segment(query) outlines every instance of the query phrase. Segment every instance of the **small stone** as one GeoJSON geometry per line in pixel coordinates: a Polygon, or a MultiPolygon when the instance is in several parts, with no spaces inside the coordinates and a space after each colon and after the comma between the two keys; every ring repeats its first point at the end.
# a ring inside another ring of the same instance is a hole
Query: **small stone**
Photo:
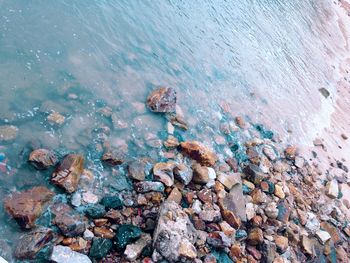
{"type": "Polygon", "coordinates": [[[280,202],[277,207],[278,211],[279,211],[277,219],[278,220],[282,222],[286,223],[290,220],[289,219],[291,213],[291,209],[289,205],[285,202],[280,202]]]}
{"type": "Polygon", "coordinates": [[[345,134],[341,134],[341,136],[343,140],[347,140],[348,138],[349,137],[345,134]]]}
{"type": "Polygon", "coordinates": [[[249,166],[244,167],[243,171],[244,173],[247,177],[247,179],[257,185],[261,183],[265,178],[266,180],[266,174],[263,173],[260,167],[253,164],[247,165],[249,166]]]}
{"type": "Polygon", "coordinates": [[[235,244],[236,245],[233,245],[230,249],[230,253],[232,257],[234,257],[239,258],[241,255],[241,250],[240,246],[235,244]]]}
{"type": "Polygon", "coordinates": [[[164,192],[164,187],[163,183],[159,182],[156,182],[147,181],[143,182],[139,182],[134,184],[134,186],[135,190],[139,193],[145,193],[154,191],[155,192],[164,192]]]}
{"type": "Polygon", "coordinates": [[[123,162],[124,164],[124,155],[120,152],[115,151],[117,150],[110,150],[106,152],[105,152],[101,158],[101,162],[102,161],[110,166],[117,166],[122,164],[123,162]]]}
{"type": "Polygon", "coordinates": [[[199,200],[195,200],[192,205],[191,207],[194,211],[196,214],[200,214],[202,210],[202,204],[199,200]]]}
{"type": "Polygon", "coordinates": [[[213,166],[216,162],[218,158],[217,157],[209,148],[196,141],[191,141],[193,142],[182,142],[180,145],[180,150],[186,155],[199,163],[204,166],[213,166]]]}
{"type": "Polygon", "coordinates": [[[167,113],[174,113],[176,110],[176,92],[173,88],[161,87],[151,92],[151,93],[148,97],[146,103],[149,109],[154,112],[167,113]]]}
{"type": "Polygon", "coordinates": [[[108,219],[106,218],[97,218],[93,220],[95,226],[100,227],[100,226],[104,226],[108,223],[108,219]]]}
{"type": "Polygon", "coordinates": [[[43,227],[39,227],[34,229],[29,232],[22,235],[19,240],[15,249],[14,254],[17,259],[35,259],[36,255],[54,239],[54,234],[52,230],[48,228],[43,227]]]}
{"type": "Polygon", "coordinates": [[[94,258],[100,259],[105,257],[109,252],[111,249],[113,245],[112,241],[110,239],[98,238],[94,237],[96,238],[93,238],[92,245],[89,253],[89,257],[94,258]]]}
{"type": "Polygon", "coordinates": [[[192,169],[186,166],[186,165],[182,163],[177,165],[176,166],[173,171],[176,179],[185,185],[187,185],[191,182],[193,177],[193,173],[192,169]]]}
{"type": "Polygon", "coordinates": [[[213,200],[211,191],[207,189],[202,189],[202,190],[198,192],[198,198],[204,203],[212,203],[213,200]]]}
{"type": "Polygon", "coordinates": [[[192,181],[195,183],[200,184],[207,184],[209,181],[209,171],[207,167],[203,166],[202,167],[199,163],[195,163],[192,165],[193,173],[193,177],[192,181]]]}
{"type": "Polygon", "coordinates": [[[84,192],[82,196],[83,197],[83,201],[88,204],[94,204],[98,203],[99,199],[98,196],[90,192],[84,192]]]}
{"type": "Polygon", "coordinates": [[[275,161],[277,158],[277,156],[275,150],[270,146],[266,146],[263,148],[263,152],[267,158],[271,161],[275,161]]]}
{"type": "Polygon", "coordinates": [[[104,227],[95,227],[94,230],[94,235],[97,237],[105,238],[109,239],[113,239],[115,235],[115,234],[111,229],[104,227]]]}
{"type": "Polygon", "coordinates": [[[342,241],[342,237],[341,237],[339,229],[331,224],[326,222],[322,222],[321,224],[321,228],[326,231],[330,234],[331,238],[335,245],[337,245],[341,243],[342,241]]]}
{"type": "Polygon", "coordinates": [[[288,244],[288,238],[286,237],[277,235],[276,237],[275,235],[275,241],[277,248],[282,253],[284,253],[287,249],[289,245],[288,244]]]}
{"type": "Polygon", "coordinates": [[[262,243],[263,243],[264,238],[263,235],[263,231],[259,228],[254,228],[249,232],[248,239],[248,243],[251,245],[258,245],[262,243]]]}
{"type": "Polygon", "coordinates": [[[249,246],[245,249],[249,252],[250,255],[254,257],[254,259],[259,260],[261,260],[262,256],[261,252],[254,247],[253,246],[249,246]]]}
{"type": "Polygon", "coordinates": [[[141,255],[143,250],[152,243],[152,239],[150,235],[151,234],[142,234],[140,238],[134,243],[132,244],[128,244],[125,249],[124,254],[128,260],[133,261],[134,261],[141,255]]]}
{"type": "Polygon", "coordinates": [[[3,141],[10,141],[14,140],[17,136],[18,132],[18,128],[12,125],[4,125],[0,126],[0,142],[3,141]]]}
{"type": "Polygon", "coordinates": [[[316,233],[317,238],[318,238],[322,244],[325,244],[330,238],[331,240],[331,236],[330,235],[327,231],[319,230],[316,233]]]}
{"type": "Polygon", "coordinates": [[[234,236],[236,232],[235,229],[230,226],[226,221],[223,221],[219,223],[220,228],[223,233],[229,237],[230,237],[234,236]]]}
{"type": "Polygon", "coordinates": [[[246,126],[245,120],[241,117],[239,116],[235,118],[235,121],[238,126],[242,129],[244,129],[246,126]]]}
{"type": "Polygon", "coordinates": [[[296,146],[288,146],[285,150],[285,155],[287,159],[294,160],[296,156],[297,150],[296,146]]]}
{"type": "Polygon", "coordinates": [[[31,189],[23,192],[16,192],[11,195],[4,200],[4,206],[8,214],[12,216],[22,228],[26,228],[27,229],[32,228],[35,224],[35,220],[41,215],[43,206],[46,203],[54,196],[54,193],[45,187],[35,187],[31,189]]]}
{"type": "Polygon", "coordinates": [[[194,245],[187,240],[186,239],[180,243],[179,252],[179,256],[188,259],[195,259],[197,256],[197,251],[194,245]]]}
{"type": "Polygon", "coordinates": [[[75,154],[66,155],[62,162],[58,166],[55,171],[52,175],[51,180],[54,184],[64,189],[69,193],[74,193],[77,188],[79,181],[80,177],[84,170],[84,160],[83,156],[75,154]]]}
{"type": "Polygon", "coordinates": [[[150,160],[146,158],[144,158],[137,160],[133,161],[128,164],[128,174],[131,179],[139,181],[144,181],[146,177],[149,174],[150,170],[148,167],[151,165],[151,160],[150,160]]]}
{"type": "Polygon", "coordinates": [[[106,212],[105,207],[103,205],[99,204],[92,204],[88,206],[87,206],[85,210],[85,213],[89,216],[93,218],[100,218],[104,216],[106,212]]]}
{"type": "Polygon", "coordinates": [[[57,245],[59,246],[54,246],[50,259],[52,262],[59,263],[69,263],[74,262],[85,263],[89,263],[93,262],[89,259],[89,257],[83,254],[74,251],[73,252],[71,248],[65,246],[57,245]]]}
{"type": "Polygon", "coordinates": [[[172,191],[169,195],[167,199],[169,201],[173,201],[178,204],[180,204],[182,200],[182,195],[178,188],[176,187],[174,187],[174,189],[172,191]]]}
{"type": "Polygon", "coordinates": [[[29,160],[30,163],[36,168],[40,170],[48,169],[49,167],[54,166],[57,164],[58,160],[56,156],[52,151],[45,149],[36,149],[30,153],[29,160]]]}
{"type": "Polygon", "coordinates": [[[55,125],[62,125],[65,121],[65,117],[59,113],[57,112],[52,112],[49,116],[48,114],[47,120],[50,124],[55,125]]]}
{"type": "Polygon", "coordinates": [[[167,140],[163,143],[165,147],[169,149],[173,149],[179,146],[179,142],[178,139],[173,136],[168,136],[167,140]]]}
{"type": "Polygon", "coordinates": [[[329,181],[326,185],[326,195],[331,198],[333,199],[338,198],[339,192],[339,188],[337,180],[334,179],[334,180],[329,181]]]}
{"type": "Polygon", "coordinates": [[[221,214],[219,210],[210,209],[206,209],[204,206],[203,209],[200,213],[199,215],[200,219],[208,223],[213,222],[218,222],[222,219],[221,214]]]}
{"type": "Polygon", "coordinates": [[[246,212],[247,220],[250,221],[255,215],[255,208],[253,203],[247,203],[246,206],[246,212]]]}
{"type": "Polygon", "coordinates": [[[83,234],[84,238],[84,239],[88,240],[92,240],[94,236],[93,232],[92,232],[88,229],[86,229],[83,234]]]}
{"type": "Polygon", "coordinates": [[[270,218],[275,219],[278,217],[279,209],[278,211],[277,206],[275,202],[272,202],[270,203],[266,206],[265,211],[264,209],[266,215],[270,218]]]}
{"type": "Polygon", "coordinates": [[[75,207],[79,207],[81,204],[82,198],[80,193],[78,192],[76,192],[72,194],[71,199],[71,204],[75,207]]]}
{"type": "Polygon", "coordinates": [[[212,232],[208,234],[206,241],[208,244],[216,248],[221,248],[230,247],[231,245],[231,239],[222,232],[218,231],[214,232],[212,232]]]}
{"type": "Polygon", "coordinates": [[[105,207],[111,209],[109,208],[116,209],[122,209],[123,205],[123,203],[119,196],[105,196],[101,201],[101,202],[105,207]]]}
{"type": "Polygon", "coordinates": [[[166,162],[168,163],[161,162],[163,163],[158,163],[154,165],[153,170],[153,172],[155,180],[157,180],[161,182],[165,185],[169,187],[173,185],[174,183],[174,178],[173,169],[175,168],[176,164],[173,162],[166,162]]]}
{"type": "Polygon", "coordinates": [[[271,194],[274,193],[275,189],[275,185],[271,182],[267,180],[265,180],[261,182],[260,185],[260,186],[263,191],[271,194]]]}
{"type": "Polygon", "coordinates": [[[127,246],[127,245],[136,240],[141,236],[142,232],[140,228],[136,226],[128,224],[124,224],[126,225],[120,225],[117,230],[114,238],[117,250],[121,250],[127,246]]]}
{"type": "Polygon", "coordinates": [[[285,198],[285,194],[283,190],[283,187],[281,185],[277,184],[275,186],[274,195],[281,199],[284,199],[285,198]]]}
{"type": "Polygon", "coordinates": [[[301,157],[297,156],[295,159],[295,166],[299,168],[303,168],[305,164],[305,159],[301,157]]]}
{"type": "Polygon", "coordinates": [[[304,227],[312,233],[316,233],[320,228],[320,223],[315,214],[308,212],[307,215],[307,222],[304,227]]]}
{"type": "Polygon", "coordinates": [[[304,251],[309,255],[315,255],[314,247],[310,239],[306,236],[302,236],[302,246],[304,251]]]}
{"type": "Polygon", "coordinates": [[[229,190],[235,185],[241,183],[241,174],[239,173],[219,173],[217,179],[225,186],[227,190],[229,190]]]}
{"type": "Polygon", "coordinates": [[[123,130],[128,128],[128,123],[126,122],[117,115],[119,114],[113,113],[111,114],[111,118],[114,130],[123,130]]]}

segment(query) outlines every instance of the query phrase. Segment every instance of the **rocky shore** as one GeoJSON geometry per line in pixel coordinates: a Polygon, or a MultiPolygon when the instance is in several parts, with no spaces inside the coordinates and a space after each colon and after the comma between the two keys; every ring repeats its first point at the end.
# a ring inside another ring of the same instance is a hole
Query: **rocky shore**
{"type": "MultiPolygon", "coordinates": [[[[40,185],[26,190],[12,193],[2,202],[7,213],[24,231],[14,248],[13,255],[18,260],[49,261],[58,263],[73,262],[87,263],[92,262],[195,262],[199,263],[230,262],[349,262],[350,244],[350,224],[346,212],[350,207],[350,203],[342,199],[342,187],[350,184],[347,167],[340,161],[336,162],[337,170],[331,167],[325,172],[320,169],[314,157],[307,159],[300,155],[298,148],[278,140],[276,135],[262,125],[251,123],[242,117],[226,118],[218,129],[221,135],[213,139],[217,147],[213,149],[195,140],[185,140],[174,131],[179,130],[185,131],[190,128],[185,119],[177,110],[177,92],[171,88],[157,88],[147,97],[146,104],[149,110],[164,117],[167,121],[167,138],[160,142],[165,154],[158,160],[145,156],[127,156],[117,149],[106,148],[100,158],[106,170],[115,169],[121,172],[109,174],[117,182],[112,190],[97,194],[91,186],[95,175],[85,167],[83,154],[70,153],[61,158],[54,150],[38,148],[28,154],[28,162],[40,172],[50,171],[50,187],[40,185]]],[[[18,130],[10,126],[0,128],[1,138],[12,138],[18,130]]],[[[154,143],[159,143],[155,138],[149,138],[154,143]]],[[[65,120],[59,117],[59,123],[65,120]]],[[[7,260],[0,257],[0,262],[7,260]]]]}

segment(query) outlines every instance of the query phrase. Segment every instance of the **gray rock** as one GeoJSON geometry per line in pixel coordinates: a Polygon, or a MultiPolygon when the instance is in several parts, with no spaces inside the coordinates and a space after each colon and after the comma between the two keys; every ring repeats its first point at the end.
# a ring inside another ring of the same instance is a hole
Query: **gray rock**
{"type": "Polygon", "coordinates": [[[178,164],[174,169],[174,174],[175,178],[185,185],[189,184],[191,181],[193,177],[193,173],[192,169],[188,167],[184,164],[178,164]]]}
{"type": "Polygon", "coordinates": [[[135,243],[127,245],[125,250],[124,253],[124,254],[128,260],[133,261],[137,259],[141,254],[144,248],[149,245],[151,244],[152,239],[150,235],[151,234],[142,234],[140,238],[135,243]]]}
{"type": "Polygon", "coordinates": [[[58,245],[53,248],[53,251],[50,260],[56,263],[70,263],[74,262],[85,263],[89,263],[93,262],[89,259],[89,257],[83,254],[74,251],[69,248],[69,247],[58,245]]]}

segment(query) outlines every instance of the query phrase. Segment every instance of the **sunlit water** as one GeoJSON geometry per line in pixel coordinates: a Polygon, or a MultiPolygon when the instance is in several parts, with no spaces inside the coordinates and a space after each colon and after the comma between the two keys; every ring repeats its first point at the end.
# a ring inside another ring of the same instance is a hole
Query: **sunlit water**
{"type": "MultiPolygon", "coordinates": [[[[326,100],[317,90],[323,86],[334,93],[334,66],[337,62],[336,54],[342,47],[338,43],[339,33],[330,1],[322,0],[297,0],[291,1],[273,0],[227,1],[215,0],[191,1],[169,0],[143,1],[139,0],[127,1],[0,0],[0,124],[10,123],[19,127],[19,136],[13,144],[5,143],[0,150],[7,155],[7,172],[0,172],[0,198],[13,190],[26,188],[33,185],[47,184],[50,173],[37,172],[24,162],[31,146],[43,146],[58,150],[63,154],[70,151],[83,152],[87,158],[87,166],[98,175],[105,173],[98,160],[100,155],[98,151],[100,143],[98,128],[105,125],[112,129],[108,141],[115,147],[123,149],[131,155],[150,153],[150,149],[143,139],[151,134],[163,139],[166,133],[165,119],[149,113],[142,106],[149,91],[160,85],[175,87],[178,93],[178,103],[191,127],[190,131],[180,134],[185,138],[200,138],[210,144],[213,137],[219,133],[219,125],[223,120],[222,105],[228,105],[232,116],[241,115],[279,132],[280,136],[292,142],[309,143],[317,130],[327,125],[332,107],[332,97],[326,100]],[[98,109],[108,105],[120,119],[128,123],[128,128],[121,131],[113,128],[111,120],[97,113],[98,109]],[[53,127],[46,122],[47,113],[54,109],[67,117],[65,125],[60,128],[53,127]]],[[[19,231],[18,227],[0,210],[0,239],[7,239],[11,247],[19,231]]],[[[151,153],[154,157],[159,156],[159,149],[154,149],[151,153]]]]}

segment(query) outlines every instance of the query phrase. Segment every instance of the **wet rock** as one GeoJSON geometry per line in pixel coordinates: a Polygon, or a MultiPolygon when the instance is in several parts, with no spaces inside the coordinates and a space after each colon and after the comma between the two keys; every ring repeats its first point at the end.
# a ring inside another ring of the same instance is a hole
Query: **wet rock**
{"type": "Polygon", "coordinates": [[[173,171],[174,173],[175,178],[179,181],[185,185],[187,185],[191,182],[193,177],[193,173],[192,169],[186,166],[186,165],[182,163],[177,165],[176,166],[173,171]]]}
{"type": "Polygon", "coordinates": [[[52,222],[57,225],[57,226],[65,236],[70,237],[74,237],[80,235],[85,232],[86,226],[86,219],[77,212],[70,207],[69,205],[61,203],[62,204],[55,204],[51,209],[53,215],[53,219],[52,222]]]}
{"type": "Polygon", "coordinates": [[[338,182],[336,180],[333,180],[329,181],[326,185],[326,195],[331,198],[333,199],[338,198],[339,193],[339,189],[338,182]]]}
{"type": "Polygon", "coordinates": [[[278,217],[279,211],[275,202],[270,202],[272,203],[269,203],[266,207],[264,211],[265,211],[266,216],[267,216],[272,219],[276,219],[278,217]]]}
{"type": "Polygon", "coordinates": [[[12,125],[4,125],[0,126],[0,142],[3,141],[10,141],[14,140],[17,136],[18,132],[18,128],[12,125]]]}
{"type": "Polygon", "coordinates": [[[113,243],[110,239],[98,238],[93,238],[92,245],[89,253],[89,257],[99,259],[103,258],[108,254],[111,249],[113,245],[113,243]]]}
{"type": "Polygon", "coordinates": [[[209,171],[207,167],[203,166],[202,166],[198,163],[193,163],[192,168],[193,172],[193,176],[192,180],[194,183],[201,184],[206,184],[208,183],[210,179],[209,176],[209,171]]]}
{"type": "Polygon", "coordinates": [[[122,250],[123,249],[129,244],[141,237],[142,232],[140,228],[136,226],[128,224],[124,224],[126,225],[120,225],[117,230],[116,233],[114,240],[115,240],[116,247],[118,250],[122,250]]]}
{"type": "Polygon", "coordinates": [[[291,209],[289,205],[285,202],[280,202],[277,207],[278,211],[277,221],[278,220],[282,222],[286,223],[290,220],[289,219],[291,213],[291,209]]]}
{"type": "Polygon", "coordinates": [[[264,239],[263,235],[263,231],[259,228],[254,228],[249,232],[248,239],[248,243],[251,245],[257,245],[262,244],[264,239]]]}
{"type": "Polygon", "coordinates": [[[49,167],[54,166],[57,164],[58,160],[56,155],[52,151],[45,149],[36,149],[30,153],[29,160],[30,163],[36,168],[40,170],[48,169],[49,167]]]}
{"type": "Polygon", "coordinates": [[[134,186],[135,190],[139,193],[145,193],[154,191],[155,192],[164,192],[164,187],[163,183],[159,182],[146,181],[144,182],[139,182],[134,184],[134,186]]]}
{"type": "Polygon", "coordinates": [[[116,151],[106,151],[101,158],[101,162],[102,161],[107,164],[111,166],[115,166],[120,165],[124,162],[124,158],[123,154],[116,151]]]}
{"type": "Polygon", "coordinates": [[[89,217],[95,218],[99,218],[105,215],[106,211],[104,206],[100,204],[93,204],[86,207],[85,212],[89,217]]]}
{"type": "Polygon", "coordinates": [[[168,162],[166,163],[162,162],[154,165],[153,170],[153,172],[155,180],[157,180],[161,182],[165,185],[169,187],[173,185],[174,183],[174,178],[173,169],[175,168],[176,164],[173,162],[168,162]]]}
{"type": "Polygon", "coordinates": [[[154,112],[167,113],[169,112],[172,113],[176,111],[176,92],[173,88],[161,87],[151,92],[151,93],[148,97],[146,103],[149,109],[154,112]]]}
{"type": "Polygon", "coordinates": [[[208,244],[216,248],[221,248],[230,247],[231,245],[231,239],[222,232],[216,231],[217,232],[213,232],[209,233],[207,238],[206,241],[208,244]]]}
{"type": "Polygon", "coordinates": [[[4,200],[4,206],[8,214],[12,216],[22,228],[32,228],[35,224],[35,220],[41,215],[42,211],[43,205],[50,200],[54,195],[54,193],[45,187],[35,187],[23,192],[16,192],[11,195],[4,200]]]}
{"type": "Polygon", "coordinates": [[[124,254],[128,260],[133,261],[134,261],[140,256],[142,252],[147,246],[151,245],[152,241],[150,234],[142,234],[141,236],[135,243],[129,244],[126,247],[124,254]]]}
{"type": "Polygon", "coordinates": [[[267,180],[265,180],[260,183],[261,190],[270,194],[274,193],[275,189],[275,185],[271,182],[267,180]]]}
{"type": "Polygon", "coordinates": [[[47,120],[50,124],[55,125],[62,125],[65,121],[65,117],[59,113],[57,112],[52,112],[49,116],[48,114],[47,120]]]}
{"type": "Polygon", "coordinates": [[[185,142],[181,142],[180,147],[181,152],[182,152],[186,155],[192,159],[197,161],[199,163],[204,166],[213,166],[216,162],[218,158],[217,158],[216,154],[212,152],[209,148],[196,141],[189,141],[185,142]]]}
{"type": "Polygon", "coordinates": [[[332,239],[331,238],[330,234],[327,231],[319,230],[316,233],[316,237],[319,239],[322,244],[325,244],[328,240],[332,239]]]}
{"type": "Polygon", "coordinates": [[[111,118],[114,130],[120,130],[127,129],[128,127],[128,123],[126,122],[122,119],[115,113],[112,113],[111,116],[111,118]]]}
{"type": "Polygon", "coordinates": [[[149,173],[150,169],[148,168],[150,164],[150,160],[147,159],[147,158],[143,158],[138,160],[133,161],[128,164],[128,174],[131,179],[139,181],[144,181],[146,177],[149,173]]]}
{"type": "Polygon", "coordinates": [[[123,203],[119,196],[105,196],[101,201],[101,202],[105,207],[111,209],[109,208],[116,209],[122,209],[123,205],[123,203]]]}
{"type": "Polygon", "coordinates": [[[14,252],[14,256],[19,259],[35,259],[36,255],[52,241],[54,240],[54,234],[52,230],[48,228],[43,227],[39,227],[34,229],[29,232],[22,235],[19,240],[14,252]]]}
{"type": "Polygon", "coordinates": [[[70,154],[65,156],[63,160],[58,166],[55,171],[52,175],[51,181],[56,185],[64,189],[67,193],[72,193],[76,191],[79,181],[80,177],[84,170],[84,159],[82,155],[70,154]]]}
{"type": "Polygon", "coordinates": [[[238,184],[241,183],[241,174],[239,173],[219,173],[217,179],[219,181],[224,185],[227,190],[230,190],[233,186],[238,184]]]}
{"type": "Polygon", "coordinates": [[[89,263],[93,262],[89,259],[89,257],[83,254],[74,251],[70,248],[65,246],[57,245],[59,246],[54,246],[50,259],[52,262],[59,263],[69,263],[74,262],[85,263],[89,263]]]}
{"type": "Polygon", "coordinates": [[[163,143],[165,147],[169,149],[173,149],[179,146],[180,143],[179,142],[177,138],[173,136],[168,136],[167,140],[163,143]]]}
{"type": "Polygon", "coordinates": [[[197,233],[194,227],[189,219],[187,214],[183,211],[179,205],[174,202],[169,202],[165,201],[162,205],[160,209],[158,223],[153,236],[153,247],[154,245],[153,260],[158,255],[169,261],[174,262],[178,262],[180,255],[180,248],[182,242],[188,242],[193,245],[197,238],[197,233]]]}

